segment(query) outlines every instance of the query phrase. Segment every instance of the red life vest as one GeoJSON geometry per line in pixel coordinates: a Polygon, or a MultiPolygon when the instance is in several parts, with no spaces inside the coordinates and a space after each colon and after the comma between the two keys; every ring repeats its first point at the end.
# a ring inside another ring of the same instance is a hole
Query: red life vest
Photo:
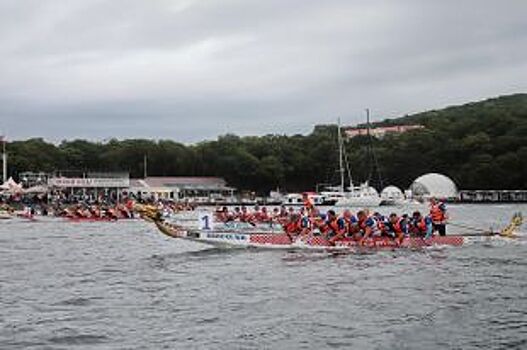
{"type": "Polygon", "coordinates": [[[285,231],[288,233],[296,233],[300,230],[298,230],[299,227],[298,222],[291,222],[285,225],[285,231]]]}
{"type": "Polygon", "coordinates": [[[417,228],[419,232],[426,232],[427,230],[427,226],[426,221],[424,217],[422,217],[416,224],[416,228],[417,228]]]}
{"type": "Polygon", "coordinates": [[[259,219],[259,221],[264,222],[266,222],[270,220],[269,214],[266,212],[260,212],[259,219]]]}
{"type": "Polygon", "coordinates": [[[338,218],[336,218],[329,222],[328,227],[331,230],[335,233],[339,233],[340,231],[340,229],[338,223],[338,218]]]}
{"type": "Polygon", "coordinates": [[[404,233],[402,226],[403,218],[399,218],[396,222],[396,223],[393,224],[393,228],[395,233],[404,233]]]}
{"type": "Polygon", "coordinates": [[[382,220],[375,218],[373,219],[376,221],[376,225],[379,231],[381,232],[385,232],[386,230],[386,226],[383,220],[382,220]]]}
{"type": "Polygon", "coordinates": [[[242,222],[246,222],[250,221],[251,217],[251,214],[248,212],[242,212],[241,216],[240,217],[240,221],[242,222]]]}

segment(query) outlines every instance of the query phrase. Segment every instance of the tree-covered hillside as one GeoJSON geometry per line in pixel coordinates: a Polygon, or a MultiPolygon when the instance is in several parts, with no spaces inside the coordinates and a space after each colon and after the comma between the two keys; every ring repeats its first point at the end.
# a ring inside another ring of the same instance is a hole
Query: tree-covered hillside
{"type": "Polygon", "coordinates": [[[516,94],[464,105],[451,107],[440,110],[426,112],[384,122],[379,124],[421,124],[425,126],[425,130],[388,138],[377,144],[380,158],[392,165],[385,168],[387,178],[403,184],[407,183],[420,174],[431,171],[444,173],[452,177],[462,189],[527,189],[527,94],[516,94]],[[395,164],[404,164],[408,171],[400,173],[396,170],[395,164]]]}
{"type": "MultiPolygon", "coordinates": [[[[64,141],[57,146],[38,138],[8,143],[10,174],[16,176],[23,171],[42,171],[51,172],[58,169],[71,169],[93,171],[129,171],[132,177],[141,177],[143,173],[143,158],[146,153],[148,160],[148,172],[149,176],[204,175],[223,176],[232,186],[264,192],[277,187],[291,191],[314,189],[317,183],[336,182],[338,162],[337,141],[337,126],[315,126],[310,135],[270,135],[259,137],[240,137],[233,135],[224,135],[213,141],[206,141],[190,146],[168,140],[157,141],[136,139],[103,143],[80,140],[64,141]]],[[[459,187],[465,189],[527,189],[527,94],[518,94],[384,121],[377,125],[423,124],[426,128],[399,135],[390,135],[381,140],[373,139],[371,143],[383,184],[393,184],[406,189],[417,176],[430,172],[440,172],[452,177],[459,187]]],[[[369,140],[365,137],[355,137],[345,143],[354,181],[364,181],[370,176],[377,187],[381,187],[368,150],[369,140]]]]}

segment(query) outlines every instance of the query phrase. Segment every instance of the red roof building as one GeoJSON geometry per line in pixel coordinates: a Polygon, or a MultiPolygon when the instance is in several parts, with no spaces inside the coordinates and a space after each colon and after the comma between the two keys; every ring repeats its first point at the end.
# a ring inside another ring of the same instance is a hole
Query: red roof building
{"type": "MultiPolygon", "coordinates": [[[[423,129],[425,126],[416,124],[417,125],[401,125],[382,127],[370,128],[370,134],[375,137],[382,138],[388,134],[399,134],[407,132],[412,130],[416,130],[423,129]]],[[[369,131],[365,128],[345,128],[344,130],[345,134],[348,138],[352,138],[358,136],[366,136],[369,131]]]]}

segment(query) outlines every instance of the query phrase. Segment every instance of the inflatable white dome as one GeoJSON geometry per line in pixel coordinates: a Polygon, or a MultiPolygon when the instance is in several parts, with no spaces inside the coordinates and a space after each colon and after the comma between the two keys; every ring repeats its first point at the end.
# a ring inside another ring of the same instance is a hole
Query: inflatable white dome
{"type": "Polygon", "coordinates": [[[381,198],[386,199],[400,200],[404,199],[404,195],[402,191],[398,187],[394,186],[388,186],[382,190],[381,194],[381,198]]]}
{"type": "Polygon", "coordinates": [[[433,197],[440,198],[458,198],[458,193],[457,188],[454,182],[448,177],[444,175],[436,173],[431,173],[420,176],[416,179],[412,184],[410,188],[414,197],[422,197],[429,198],[433,197]]]}

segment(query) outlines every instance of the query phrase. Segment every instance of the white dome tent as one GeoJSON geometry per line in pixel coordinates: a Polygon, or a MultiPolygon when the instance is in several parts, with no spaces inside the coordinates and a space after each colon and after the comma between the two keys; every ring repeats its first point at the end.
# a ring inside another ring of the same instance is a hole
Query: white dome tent
{"type": "Polygon", "coordinates": [[[380,195],[384,205],[394,205],[402,203],[405,199],[405,197],[402,191],[402,190],[395,186],[386,186],[382,191],[380,195]]]}
{"type": "Polygon", "coordinates": [[[427,198],[438,198],[451,199],[458,198],[458,191],[454,182],[448,177],[444,175],[436,173],[430,173],[418,177],[412,184],[410,188],[414,197],[427,198]]]}

